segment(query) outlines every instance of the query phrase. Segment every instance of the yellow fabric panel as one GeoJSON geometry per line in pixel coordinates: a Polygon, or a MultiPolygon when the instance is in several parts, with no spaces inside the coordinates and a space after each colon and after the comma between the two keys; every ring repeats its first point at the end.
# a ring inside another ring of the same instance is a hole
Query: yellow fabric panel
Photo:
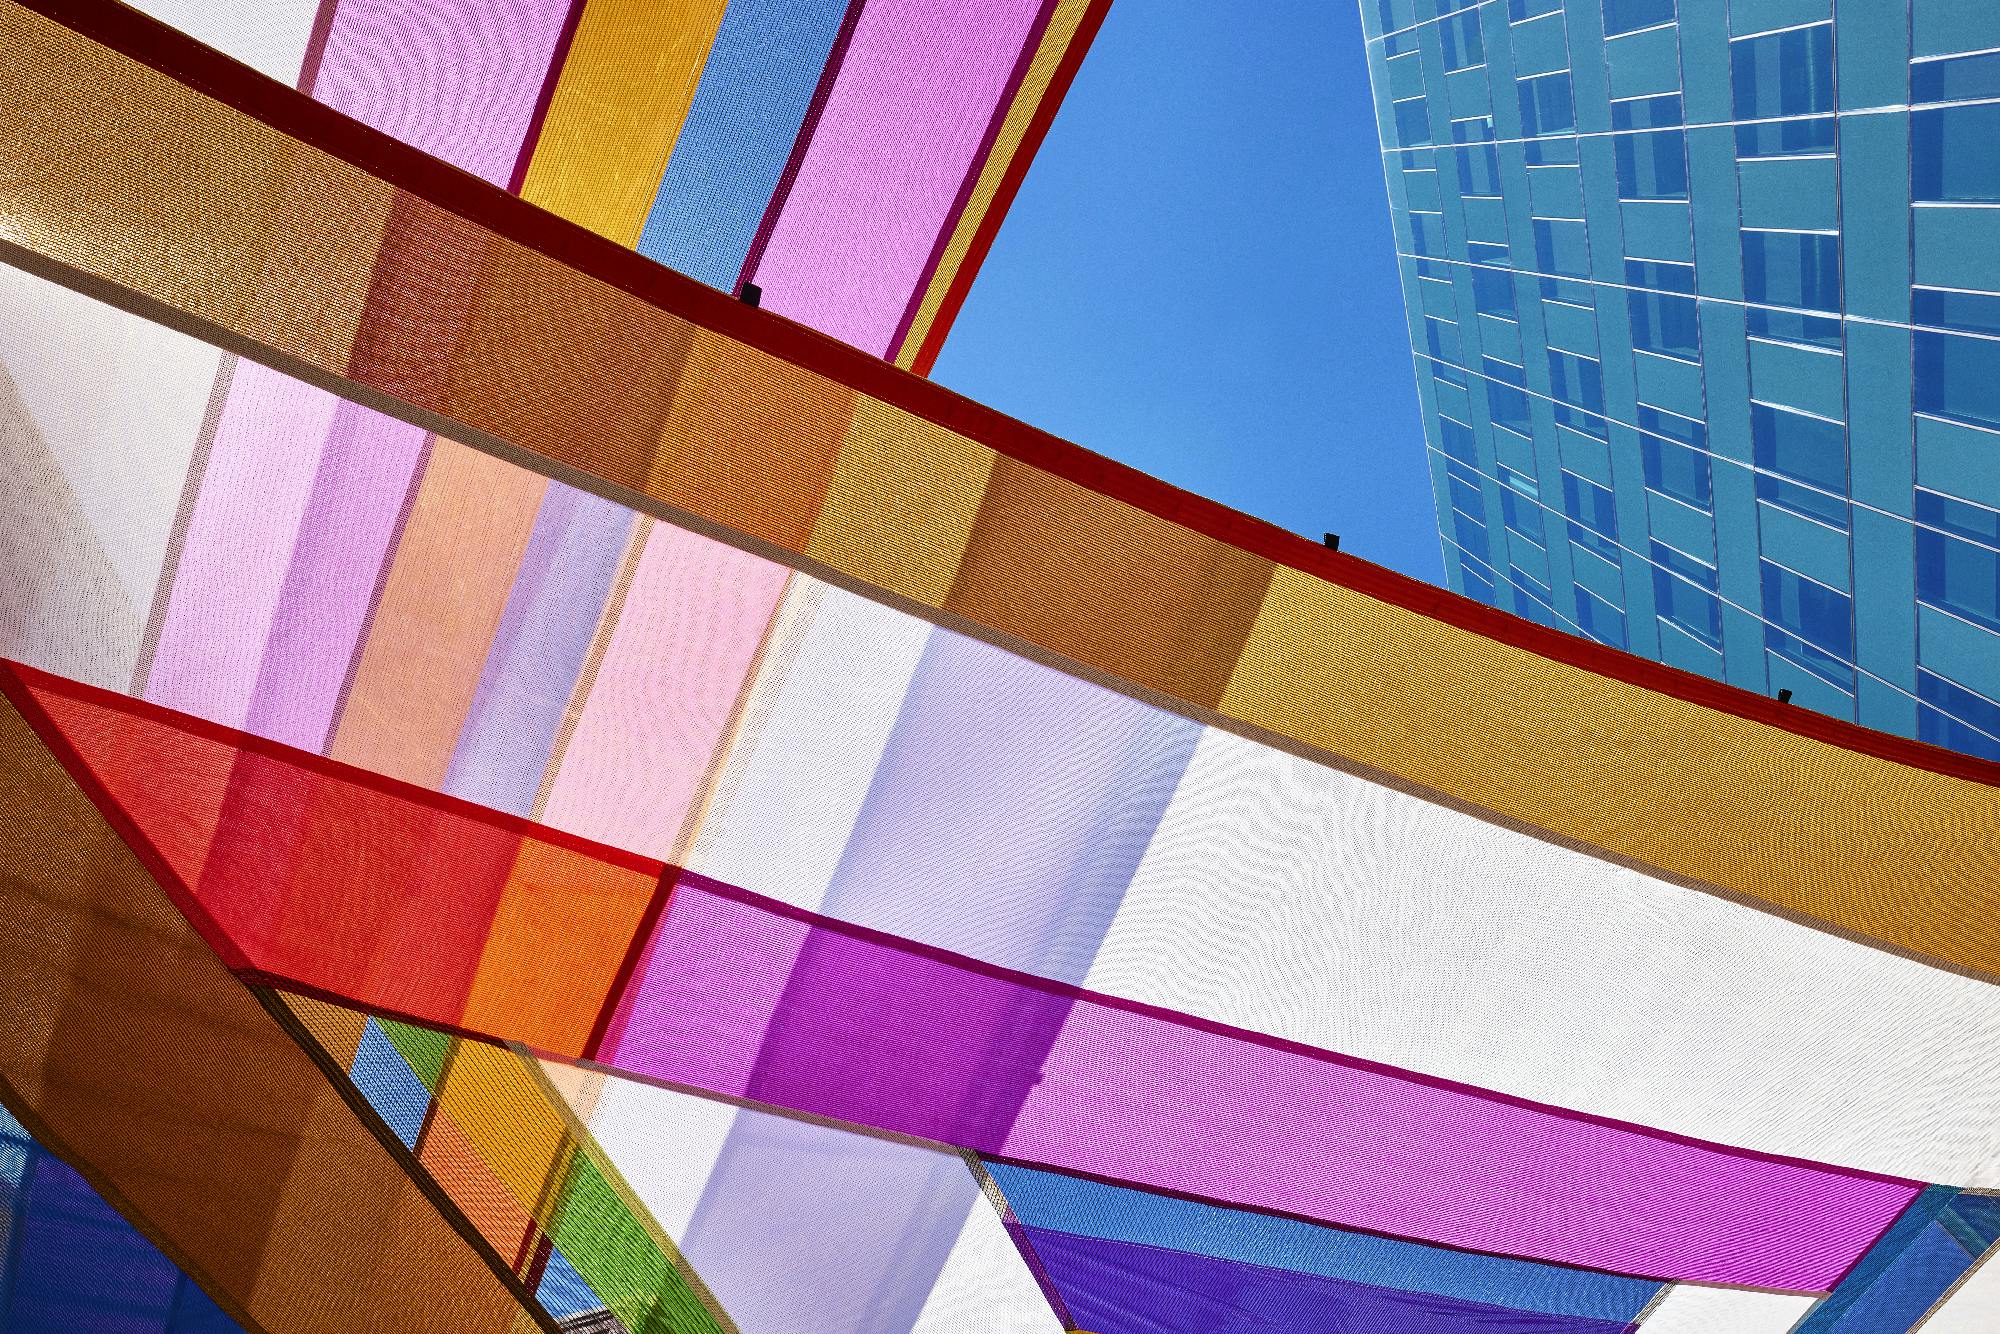
{"type": "Polygon", "coordinates": [[[1048,93],[1049,84],[1068,51],[1080,23],[1095,0],[1062,0],[1052,17],[1008,112],[904,339],[892,358],[897,366],[911,368],[966,257],[969,248],[1021,146],[1022,141],[1048,93]]]}
{"type": "Polygon", "coordinates": [[[523,197],[630,248],[636,246],[707,60],[727,0],[590,0],[580,20],[523,183],[523,197]]]}
{"type": "Polygon", "coordinates": [[[839,452],[827,496],[806,548],[806,555],[871,584],[937,607],[943,605],[966,551],[994,465],[994,451],[896,408],[865,397],[857,401],[854,423],[839,452]]]}
{"type": "Polygon", "coordinates": [[[557,1168],[567,1161],[566,1127],[529,1073],[523,1059],[505,1048],[462,1039],[454,1048],[438,1098],[438,1111],[447,1114],[524,1211],[545,1225],[551,1200],[549,1186],[557,1168]]]}
{"type": "Polygon", "coordinates": [[[1877,759],[1613,680],[1396,608],[1317,578],[1280,568],[1220,706],[1221,712],[1579,843],[1717,887],[1742,890],[1773,905],[1954,964],[2000,974],[2000,789],[1877,759]]]}
{"type": "Polygon", "coordinates": [[[242,115],[221,116],[179,84],[23,9],[0,6],[0,239],[145,294],[331,369],[345,366],[360,320],[392,197],[389,186],[242,115]]]}

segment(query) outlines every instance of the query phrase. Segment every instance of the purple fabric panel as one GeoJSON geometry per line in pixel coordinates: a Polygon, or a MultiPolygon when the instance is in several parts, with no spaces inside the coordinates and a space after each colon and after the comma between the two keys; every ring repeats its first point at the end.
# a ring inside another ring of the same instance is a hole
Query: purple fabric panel
{"type": "Polygon", "coordinates": [[[187,524],[144,694],[152,702],[231,726],[245,725],[296,539],[306,511],[339,399],[253,362],[237,361],[187,524]]]}
{"type": "Polygon", "coordinates": [[[863,9],[830,96],[754,276],[766,306],[877,355],[884,356],[975,157],[1037,16],[1042,0],[871,0],[863,9]]]}
{"type": "Polygon", "coordinates": [[[823,905],[827,915],[1056,980],[1081,983],[1195,748],[1199,725],[960,635],[937,630],[930,637],[823,905]]]}
{"type": "Polygon", "coordinates": [[[971,1208],[985,1207],[973,1176],[958,1156],[745,1109],[739,1113],[682,1241],[682,1250],[740,1329],[748,1331],[812,1331],[816,1334],[864,1334],[913,1328],[971,1208]]]}
{"type": "Polygon", "coordinates": [[[340,0],[313,91],[319,100],[380,130],[496,184],[507,184],[545,79],[570,0],[340,0]]]}
{"type": "Polygon", "coordinates": [[[1751,1155],[1569,1114],[1132,1004],[845,926],[683,873],[603,1053],[612,1064],[638,1074],[1121,1182],[1448,1245],[1636,1275],[1823,1292],[1917,1193],[1914,1184],[1751,1155]]]}
{"type": "Polygon", "coordinates": [[[1381,1287],[1126,1242],[1104,1240],[1030,1227],[1023,1230],[1076,1323],[1082,1328],[1138,1334],[1323,1334],[1327,1331],[1365,1331],[1369,1334],[1446,1334],[1450,1331],[1476,1331],[1480,1334],[1620,1334],[1633,1327],[1621,1322],[1520,1311],[1431,1294],[1381,1287]]]}
{"type": "Polygon", "coordinates": [[[447,773],[445,791],[518,815],[529,815],[574,687],[602,614],[635,520],[631,510],[563,484],[550,483],[447,773]]]}
{"type": "Polygon", "coordinates": [[[349,665],[367,620],[379,574],[426,440],[425,431],[344,400],[337,407],[273,618],[245,729],[316,753],[323,748],[349,665]]]}

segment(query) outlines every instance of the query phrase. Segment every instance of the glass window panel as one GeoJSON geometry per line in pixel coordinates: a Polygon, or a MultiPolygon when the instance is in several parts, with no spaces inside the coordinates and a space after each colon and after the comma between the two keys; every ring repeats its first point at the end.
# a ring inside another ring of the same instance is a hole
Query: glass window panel
{"type": "Polygon", "coordinates": [[[1916,104],[2000,97],[2000,51],[1913,63],[1911,69],[1911,103],[1916,104]]]}
{"type": "Polygon", "coordinates": [[[1642,433],[1641,440],[1646,485],[1650,489],[1704,510],[1712,507],[1712,462],[1707,452],[1642,433]]]}
{"type": "Polygon", "coordinates": [[[1574,129],[1574,110],[1570,72],[1563,71],[1518,81],[1518,92],[1524,136],[1530,137],[1567,132],[1574,129]]]}
{"type": "Polygon", "coordinates": [[[1824,113],[1834,111],[1833,30],[1830,22],[1740,39],[1731,43],[1734,119],[1744,121],[1824,113]]]}
{"type": "Polygon", "coordinates": [[[1627,647],[1626,619],[1623,611],[1612,606],[1579,585],[1575,590],[1577,625],[1590,637],[1616,648],[1623,649],[1627,647]]]}
{"type": "Polygon", "coordinates": [[[1760,498],[1841,528],[1848,527],[1848,467],[1844,427],[1836,423],[1753,403],[1751,409],[1754,459],[1758,469],[1757,490],[1760,498]]]}
{"type": "Polygon", "coordinates": [[[1566,471],[1562,475],[1564,511],[1571,521],[1570,536],[1572,541],[1614,562],[1620,558],[1617,544],[1618,528],[1613,495],[1609,489],[1566,471]]]}
{"type": "Polygon", "coordinates": [[[1476,309],[1485,314],[1502,315],[1512,318],[1517,314],[1516,297],[1512,273],[1488,269],[1475,269],[1471,271],[1476,309]]]}
{"type": "Polygon", "coordinates": [[[1675,0],[1603,0],[1603,13],[1606,37],[1612,36],[1673,21],[1675,17],[1675,0]]]}
{"type": "Polygon", "coordinates": [[[1913,201],[2000,203],[2000,104],[1985,104],[1914,111],[1910,116],[1913,201]]]}
{"type": "Polygon", "coordinates": [[[1833,235],[1793,232],[1744,231],[1741,235],[1746,298],[1752,303],[1835,311],[1840,309],[1839,238],[1833,235]]]}
{"type": "Polygon", "coordinates": [[[2000,341],[1919,330],[1913,335],[1915,398],[1918,411],[1993,429],[2000,429],[2000,341]]]}
{"type": "MultiPolygon", "coordinates": [[[[2000,631],[2000,546],[1992,542],[1967,540],[1920,526],[1916,531],[1917,592],[1920,600],[1993,630],[2000,631]]],[[[2000,531],[2000,516],[1988,511],[1983,524],[2000,531]]],[[[1977,511],[1981,508],[1954,502],[1961,511],[1977,511]]]]}
{"type": "Polygon", "coordinates": [[[1936,674],[1919,669],[1918,673],[1919,717],[1919,739],[1987,759],[2000,760],[2000,704],[1936,674]]]}
{"type": "Polygon", "coordinates": [[[1477,66],[1485,63],[1479,21],[1479,10],[1475,8],[1463,11],[1443,19],[1438,24],[1445,69],[1451,71],[1477,66]]]}
{"type": "Polygon", "coordinates": [[[1620,198],[1624,200],[1683,200],[1688,198],[1688,173],[1683,132],[1678,129],[1617,134],[1613,136],[1614,156],[1620,198]]]}
{"type": "Polygon", "coordinates": [[[1852,600],[1847,594],[1804,577],[1768,560],[1761,560],[1760,568],[1765,619],[1787,630],[1796,637],[1850,664],[1853,654],[1852,600]]]}

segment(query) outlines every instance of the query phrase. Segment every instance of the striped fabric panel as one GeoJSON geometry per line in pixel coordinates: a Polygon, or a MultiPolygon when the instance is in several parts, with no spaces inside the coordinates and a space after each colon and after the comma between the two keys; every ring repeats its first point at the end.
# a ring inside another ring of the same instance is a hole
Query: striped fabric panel
{"type": "MultiPolygon", "coordinates": [[[[783,334],[768,318],[657,279],[649,290],[708,324],[689,320],[409,196],[250,119],[17,8],[6,11],[13,147],[74,168],[29,183],[9,224],[17,256],[162,301],[213,334],[226,328],[296,369],[351,379],[379,405],[554,461],[647,508],[695,512],[721,535],[928,606],[944,619],[1062,659],[1205,717],[1368,768],[1573,841],[1956,965],[1991,972],[2000,960],[2000,926],[1978,908],[2000,814],[1985,767],[1799,716],[1795,733],[1763,724],[1776,708],[1617,657],[1520,633],[1532,648],[1465,631],[1416,608],[1498,628],[1441,593],[1413,594],[1356,564],[1318,557],[1161,488],[1133,485],[1116,468],[830,352],[805,358],[871,385],[868,393],[738,340],[783,334]],[[455,339],[447,343],[372,284],[383,230],[399,207],[437,254],[484,254],[455,339]],[[100,113],[77,86],[116,86],[129,115],[153,108],[180,163],[171,172],[101,149],[56,152],[100,113]],[[1023,452],[1133,497],[1131,504],[1014,457],[1023,452]],[[1494,701],[1475,729],[1464,724],[1466,698],[1494,701]],[[1218,523],[1282,560],[1210,536],[1218,523]],[[549,366],[590,366],[590,374],[540,375],[549,366]],[[886,405],[885,392],[942,420],[886,405]],[[279,181],[291,206],[270,211],[279,181]],[[1933,767],[1884,762],[1879,750],[1933,767]],[[1671,687],[1667,696],[1619,676],[1671,687]]],[[[425,188],[474,198],[470,181],[444,179],[425,188]]]]}
{"type": "Polygon", "coordinates": [[[607,1309],[631,1331],[667,1329],[695,1334],[733,1334],[734,1329],[665,1233],[637,1200],[534,1059],[500,1048],[298,997],[279,994],[313,1041],[406,1143],[422,1169],[464,1213],[556,1319],[607,1309]]]}
{"type": "Polygon", "coordinates": [[[483,0],[297,0],[188,4],[181,0],[143,0],[138,8],[342,112],[725,292],[754,280],[782,313],[904,365],[933,358],[1106,7],[1109,0],[878,0],[864,11],[858,0],[483,0]],[[896,134],[884,137],[871,120],[887,104],[896,107],[896,134]]]}

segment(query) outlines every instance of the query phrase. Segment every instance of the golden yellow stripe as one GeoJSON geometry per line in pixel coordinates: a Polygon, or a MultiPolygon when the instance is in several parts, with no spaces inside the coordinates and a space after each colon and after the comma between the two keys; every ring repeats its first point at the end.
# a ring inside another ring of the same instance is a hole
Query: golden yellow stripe
{"type": "Polygon", "coordinates": [[[581,18],[522,187],[523,197],[629,248],[636,245],[709,55],[727,0],[591,0],[581,18]]]}
{"type": "Polygon", "coordinates": [[[966,206],[962,212],[904,340],[893,357],[894,364],[909,370],[925,341],[999,187],[1009,169],[1082,20],[1094,0],[1064,0],[1054,13],[1006,116],[966,206]]]}

